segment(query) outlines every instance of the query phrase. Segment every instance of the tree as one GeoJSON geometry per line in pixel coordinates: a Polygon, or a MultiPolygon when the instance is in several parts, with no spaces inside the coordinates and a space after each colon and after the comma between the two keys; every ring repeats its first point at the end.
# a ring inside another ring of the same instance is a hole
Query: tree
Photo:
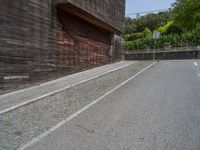
{"type": "Polygon", "coordinates": [[[176,34],[180,35],[182,32],[183,34],[183,32],[182,28],[179,27],[173,24],[171,25],[170,25],[164,33],[165,34],[176,34]]]}
{"type": "Polygon", "coordinates": [[[135,32],[137,32],[137,27],[135,21],[136,23],[136,20],[128,17],[126,17],[125,20],[125,33],[128,34],[135,32]]]}
{"type": "Polygon", "coordinates": [[[198,27],[200,23],[200,0],[176,0],[176,1],[173,5],[174,9],[173,12],[174,16],[174,20],[175,24],[176,24],[181,27],[185,28],[187,30],[192,30],[198,27]]]}
{"type": "Polygon", "coordinates": [[[152,31],[153,31],[159,27],[160,26],[165,24],[169,21],[171,20],[171,12],[165,11],[167,12],[161,12],[156,14],[150,13],[152,14],[148,14],[139,18],[140,19],[133,19],[129,17],[126,17],[125,22],[125,34],[135,33],[142,32],[146,29],[144,28],[148,28],[152,31]]]}
{"type": "Polygon", "coordinates": [[[173,21],[170,21],[168,22],[164,25],[159,27],[159,28],[156,29],[156,31],[163,33],[165,33],[168,28],[173,24],[173,21]]]}

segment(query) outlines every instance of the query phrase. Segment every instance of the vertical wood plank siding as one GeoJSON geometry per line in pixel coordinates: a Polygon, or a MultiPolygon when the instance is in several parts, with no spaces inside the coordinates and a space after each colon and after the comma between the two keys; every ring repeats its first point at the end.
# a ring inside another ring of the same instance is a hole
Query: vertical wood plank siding
{"type": "Polygon", "coordinates": [[[84,69],[104,64],[121,59],[121,51],[123,50],[121,34],[122,34],[124,27],[125,0],[0,0],[0,91],[18,88],[18,87],[22,85],[34,83],[37,81],[49,80],[61,76],[84,69]],[[80,19],[78,16],[74,16],[62,10],[57,9],[57,5],[63,5],[69,4],[72,5],[96,18],[98,20],[97,24],[92,24],[80,19]],[[71,48],[66,44],[69,39],[69,32],[75,39],[75,43],[71,48]],[[98,26],[99,22],[114,29],[109,31],[108,28],[98,26]],[[112,55],[109,54],[112,48],[112,55]],[[71,55],[74,59],[70,59],[71,55]],[[71,52],[73,55],[68,54],[71,52]]]}

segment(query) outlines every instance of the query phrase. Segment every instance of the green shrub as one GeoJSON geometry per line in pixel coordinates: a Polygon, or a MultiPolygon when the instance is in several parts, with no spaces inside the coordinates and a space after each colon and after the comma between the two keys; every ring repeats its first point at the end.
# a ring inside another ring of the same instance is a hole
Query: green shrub
{"type": "Polygon", "coordinates": [[[152,38],[152,32],[149,28],[145,28],[143,32],[144,37],[148,39],[152,38]]]}
{"type": "Polygon", "coordinates": [[[170,22],[166,22],[168,23],[164,25],[159,27],[159,28],[156,29],[157,32],[165,33],[169,27],[173,24],[173,21],[168,21],[170,22]]]}
{"type": "Polygon", "coordinates": [[[179,36],[182,32],[183,34],[183,30],[179,27],[175,25],[171,24],[173,25],[170,25],[164,33],[165,34],[179,34],[179,36]]]}
{"type": "Polygon", "coordinates": [[[125,42],[125,48],[128,50],[134,50],[149,49],[153,49],[155,47],[163,48],[170,47],[179,47],[188,45],[195,46],[200,45],[200,35],[199,33],[193,34],[195,33],[189,33],[185,34],[178,35],[178,34],[163,35],[158,39],[156,40],[145,38],[138,39],[133,41],[129,41],[125,42]]]}
{"type": "Polygon", "coordinates": [[[143,33],[131,33],[133,34],[128,34],[124,35],[125,41],[131,41],[139,39],[144,38],[144,37],[143,33]]]}

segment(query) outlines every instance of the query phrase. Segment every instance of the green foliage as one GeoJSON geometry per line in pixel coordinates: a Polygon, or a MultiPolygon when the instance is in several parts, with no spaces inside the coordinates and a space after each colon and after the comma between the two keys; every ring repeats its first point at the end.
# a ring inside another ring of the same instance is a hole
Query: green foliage
{"type": "Polygon", "coordinates": [[[191,31],[191,33],[196,35],[200,35],[200,26],[191,31]]]}
{"type": "Polygon", "coordinates": [[[131,33],[133,34],[128,34],[124,35],[125,41],[135,41],[133,40],[144,38],[144,34],[142,33],[131,33]]]}
{"type": "Polygon", "coordinates": [[[182,32],[183,34],[183,32],[182,28],[181,28],[176,25],[172,25],[174,24],[170,25],[164,33],[165,34],[179,34],[179,36],[182,32]]]}
{"type": "Polygon", "coordinates": [[[136,32],[137,32],[137,26],[135,22],[136,22],[136,20],[128,17],[126,17],[125,20],[125,34],[130,34],[136,32]]]}
{"type": "Polygon", "coordinates": [[[177,0],[173,5],[173,10],[169,12],[164,12],[156,14],[148,14],[137,19],[126,18],[126,29],[125,33],[130,33],[125,36],[126,41],[125,46],[127,50],[153,49],[155,47],[163,48],[170,47],[179,47],[188,45],[195,46],[200,45],[200,0],[177,0]],[[161,37],[157,40],[152,40],[152,31],[156,31],[161,32],[161,37]],[[173,16],[173,19],[170,17],[173,16]]]}
{"type": "Polygon", "coordinates": [[[159,28],[156,29],[156,31],[163,33],[167,31],[167,30],[173,23],[173,21],[168,21],[167,24],[164,25],[159,27],[159,28]]]}
{"type": "Polygon", "coordinates": [[[134,41],[129,41],[125,43],[125,48],[128,50],[134,50],[145,49],[151,47],[152,47],[154,46],[150,44],[153,44],[153,40],[145,38],[141,38],[143,39],[138,39],[134,41]]]}
{"type": "Polygon", "coordinates": [[[175,24],[179,26],[184,28],[189,31],[193,30],[193,29],[198,27],[200,23],[200,0],[176,0],[176,2],[174,4],[174,8],[173,12],[174,20],[175,24]]]}
{"type": "Polygon", "coordinates": [[[152,38],[152,32],[149,28],[145,28],[143,32],[144,37],[148,39],[152,38]]]}
{"type": "Polygon", "coordinates": [[[152,31],[153,31],[160,26],[167,23],[167,22],[171,20],[171,12],[169,12],[165,11],[167,12],[161,12],[157,14],[148,14],[139,18],[140,19],[134,19],[127,17],[125,19],[125,34],[128,34],[136,32],[142,32],[146,29],[144,28],[148,28],[152,31]]]}
{"type": "Polygon", "coordinates": [[[125,43],[125,48],[128,50],[132,50],[149,49],[153,49],[155,47],[163,48],[170,47],[177,47],[186,46],[186,44],[192,45],[192,46],[196,45],[196,46],[200,44],[200,34],[196,34],[188,33],[186,34],[179,35],[177,34],[166,35],[160,36],[162,37],[157,40],[149,39],[145,38],[139,39],[133,41],[129,41],[125,43]]]}
{"type": "Polygon", "coordinates": [[[169,34],[181,34],[183,32],[182,28],[181,28],[173,23],[173,21],[168,21],[170,22],[166,22],[168,23],[164,25],[159,27],[159,28],[155,30],[162,33],[160,34],[166,34],[164,35],[169,34]]]}
{"type": "Polygon", "coordinates": [[[124,35],[125,41],[133,41],[138,39],[145,38],[149,39],[152,38],[152,33],[150,29],[149,28],[145,28],[143,32],[141,33],[142,32],[136,33],[126,34],[124,35]]]}

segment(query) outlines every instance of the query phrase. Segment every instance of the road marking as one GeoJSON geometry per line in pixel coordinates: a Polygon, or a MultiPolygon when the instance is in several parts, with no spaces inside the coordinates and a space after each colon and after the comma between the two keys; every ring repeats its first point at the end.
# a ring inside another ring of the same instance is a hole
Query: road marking
{"type": "Polygon", "coordinates": [[[194,62],[194,65],[197,66],[198,66],[197,62],[194,62]]]}
{"type": "Polygon", "coordinates": [[[18,150],[22,150],[26,149],[36,143],[58,129],[59,128],[63,126],[65,124],[79,115],[94,105],[118,89],[123,86],[127,83],[132,80],[139,75],[157,63],[158,62],[155,62],[153,63],[147,67],[130,78],[113,89],[97,99],[91,103],[87,105],[83,108],[70,116],[64,120],[59,123],[55,126],[51,128],[45,132],[41,134],[37,137],[34,138],[29,142],[23,145],[19,148],[18,149],[18,150]]]}
{"type": "MultiPolygon", "coordinates": [[[[65,77],[61,77],[61,78],[50,81],[46,83],[44,83],[37,85],[33,86],[29,88],[19,90],[9,93],[3,94],[5,95],[0,95],[0,97],[4,97],[8,96],[22,92],[34,89],[34,88],[46,85],[49,85],[58,81],[60,81],[64,79],[65,78],[67,78],[65,77]]],[[[71,77],[75,75],[77,76],[78,75],[84,74],[92,70],[96,70],[106,67],[108,67],[114,64],[109,64],[107,65],[106,65],[99,67],[87,70],[77,73],[69,75],[67,77],[71,77]]],[[[125,61],[121,61],[115,64],[120,64],[124,62],[125,61]]],[[[136,60],[134,63],[137,62],[136,60]]],[[[132,63],[127,64],[129,65],[132,63]]],[[[123,66],[126,67],[126,65],[123,66]]],[[[128,60],[127,62],[129,62],[128,60]]],[[[121,67],[123,67],[122,65],[121,67]]]]}
{"type": "Polygon", "coordinates": [[[194,62],[194,59],[183,60],[179,59],[175,60],[170,59],[168,60],[159,60],[158,63],[159,61],[164,62],[194,62]]]}
{"type": "MultiPolygon", "coordinates": [[[[110,70],[101,74],[98,75],[87,79],[73,84],[61,89],[53,91],[43,95],[36,98],[34,98],[30,100],[19,104],[8,108],[0,111],[0,115],[2,115],[3,114],[11,111],[21,107],[32,103],[38,101],[43,98],[50,96],[65,90],[78,85],[85,83],[89,81],[103,76],[110,73],[115,71],[129,66],[137,62],[137,61],[133,62],[132,62],[126,65],[121,66],[112,70],[110,70]]],[[[4,95],[1,96],[4,97],[4,95]]],[[[50,82],[52,82],[51,80],[50,82]]]]}

